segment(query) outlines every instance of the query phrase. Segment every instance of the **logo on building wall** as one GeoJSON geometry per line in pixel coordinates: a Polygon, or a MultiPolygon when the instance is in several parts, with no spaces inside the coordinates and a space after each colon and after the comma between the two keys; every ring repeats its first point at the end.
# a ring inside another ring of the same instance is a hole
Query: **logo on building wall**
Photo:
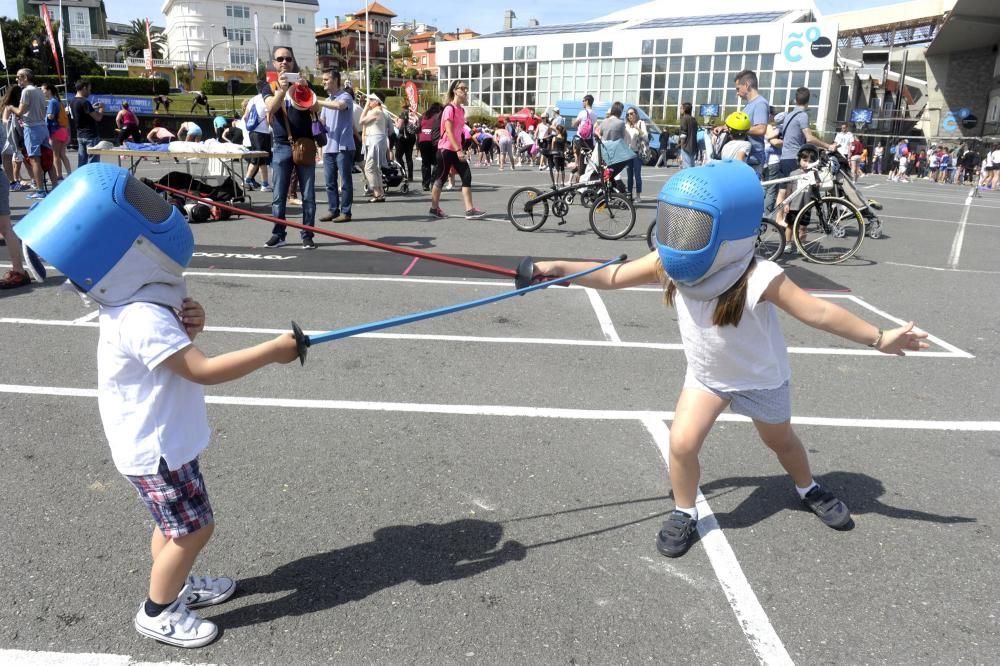
{"type": "Polygon", "coordinates": [[[972,113],[970,109],[963,107],[955,111],[949,111],[943,118],[941,124],[941,129],[942,133],[954,133],[958,132],[960,128],[972,129],[976,127],[978,120],[972,113]]]}
{"type": "Polygon", "coordinates": [[[789,69],[821,69],[833,66],[834,47],[833,40],[837,33],[836,24],[796,24],[785,24],[781,51],[779,55],[789,69]]]}

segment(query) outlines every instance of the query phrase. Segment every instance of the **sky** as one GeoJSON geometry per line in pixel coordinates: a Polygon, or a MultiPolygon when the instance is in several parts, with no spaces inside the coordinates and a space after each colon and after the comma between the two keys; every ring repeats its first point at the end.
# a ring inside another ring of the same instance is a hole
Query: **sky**
{"type": "MultiPolygon", "coordinates": [[[[549,25],[589,20],[642,1],[574,0],[572,17],[563,9],[568,3],[510,0],[490,3],[434,2],[407,0],[379,0],[402,18],[432,24],[443,30],[469,27],[482,34],[502,30],[504,10],[511,9],[516,13],[515,27],[527,25],[528,20],[532,18],[549,25]]],[[[164,0],[104,0],[109,20],[128,24],[132,19],[149,17],[154,24],[164,26],[165,20],[161,10],[164,0]]],[[[344,0],[319,0],[320,10],[316,15],[317,25],[322,28],[324,18],[329,18],[332,24],[335,15],[340,16],[363,7],[366,0],[351,2],[344,0]]],[[[821,13],[829,13],[897,3],[902,0],[816,0],[821,13]]],[[[16,0],[0,0],[0,16],[16,17],[16,0]]],[[[719,0],[721,6],[731,5],[734,12],[746,11],[746,7],[753,4],[753,0],[719,0]]],[[[58,0],[49,0],[53,6],[58,4],[58,0]]]]}

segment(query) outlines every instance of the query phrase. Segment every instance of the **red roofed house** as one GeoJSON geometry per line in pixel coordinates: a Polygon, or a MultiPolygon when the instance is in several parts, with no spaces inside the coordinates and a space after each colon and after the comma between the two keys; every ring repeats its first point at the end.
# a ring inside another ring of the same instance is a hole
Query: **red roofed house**
{"type": "Polygon", "coordinates": [[[366,45],[371,63],[385,65],[389,52],[390,28],[392,18],[396,16],[394,12],[377,2],[372,2],[367,7],[346,16],[343,22],[337,16],[334,26],[326,27],[316,32],[319,67],[352,70],[361,68],[364,64],[366,45]],[[368,24],[365,23],[367,9],[368,24]]]}

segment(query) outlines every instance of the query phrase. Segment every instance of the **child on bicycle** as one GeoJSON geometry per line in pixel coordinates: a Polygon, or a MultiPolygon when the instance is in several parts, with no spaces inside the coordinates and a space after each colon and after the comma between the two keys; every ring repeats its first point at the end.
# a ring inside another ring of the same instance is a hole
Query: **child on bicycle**
{"type": "MultiPolygon", "coordinates": [[[[802,207],[810,200],[811,194],[808,183],[800,181],[793,181],[785,185],[790,191],[781,207],[779,225],[784,226],[785,240],[784,253],[792,253],[796,249],[792,237],[792,229],[793,223],[802,207]]],[[[789,176],[800,176],[808,172],[811,165],[815,164],[819,158],[818,150],[810,144],[805,144],[798,152],[797,156],[799,168],[791,172],[789,176]]],[[[800,241],[805,239],[806,233],[805,225],[800,225],[798,233],[800,241]]]]}
{"type": "MultiPolygon", "coordinates": [[[[848,528],[852,517],[844,503],[814,480],[805,449],[791,426],[790,371],[787,350],[778,322],[775,305],[810,326],[896,356],[928,347],[925,333],[914,330],[913,323],[884,331],[831,302],[817,299],[794,284],[774,262],[754,259],[754,246],[763,209],[763,194],[755,171],[744,163],[724,161],[682,171],[668,181],[660,193],[655,250],[641,259],[602,269],[578,280],[579,285],[601,289],[618,289],[644,284],[658,278],[664,285],[666,304],[675,306],[688,367],[670,431],[669,473],[676,506],[657,535],[657,549],[667,557],[683,556],[695,539],[698,512],[696,504],[700,472],[698,454],[716,419],[727,407],[751,419],[764,444],[774,452],[783,468],[788,472],[803,503],[825,524],[836,529],[848,528]]],[[[592,262],[550,261],[535,263],[535,276],[562,276],[594,266],[592,262]]]]}

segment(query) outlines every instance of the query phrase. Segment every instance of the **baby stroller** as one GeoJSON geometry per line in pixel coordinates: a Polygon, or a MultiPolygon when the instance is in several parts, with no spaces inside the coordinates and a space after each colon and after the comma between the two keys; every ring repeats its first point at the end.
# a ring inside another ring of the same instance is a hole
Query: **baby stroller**
{"type": "Polygon", "coordinates": [[[408,182],[405,177],[405,169],[397,160],[391,160],[387,163],[380,166],[383,183],[383,187],[387,189],[399,186],[401,193],[407,193],[409,190],[408,182]]]}

